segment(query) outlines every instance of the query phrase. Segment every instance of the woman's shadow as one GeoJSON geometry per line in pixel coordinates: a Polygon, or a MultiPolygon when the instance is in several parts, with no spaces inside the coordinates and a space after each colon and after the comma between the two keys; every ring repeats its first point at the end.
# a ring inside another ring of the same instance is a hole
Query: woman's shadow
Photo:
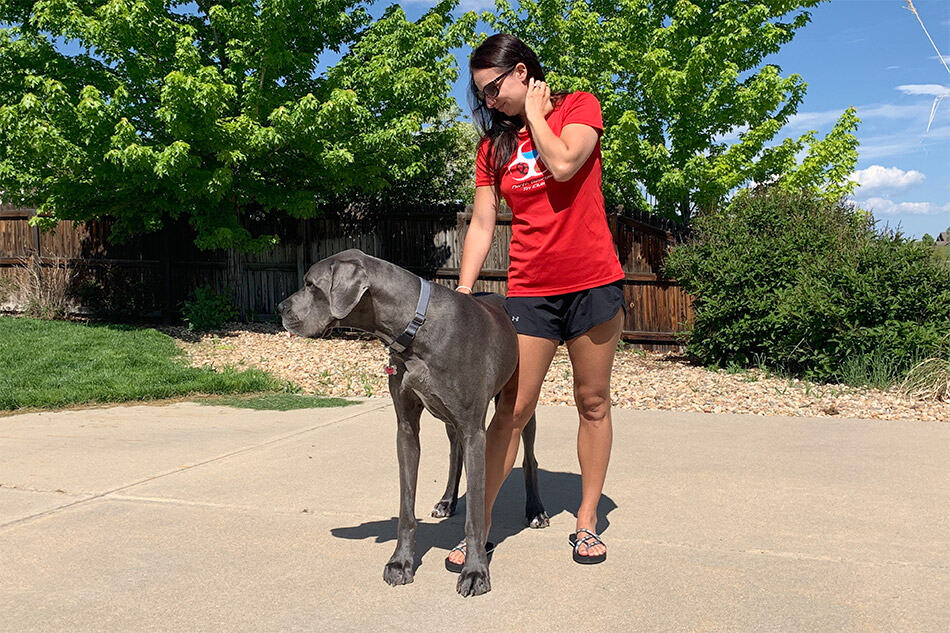
{"type": "MultiPolygon", "coordinates": [[[[492,528],[489,538],[498,546],[511,536],[527,529],[525,517],[525,495],[523,469],[515,468],[504,483],[494,504],[492,528]]],[[[554,472],[538,469],[538,485],[546,513],[552,519],[563,512],[575,515],[581,501],[581,478],[579,474],[566,472],[554,472]]],[[[418,523],[415,540],[416,550],[414,570],[421,566],[421,559],[433,548],[449,551],[464,537],[466,505],[466,495],[461,495],[455,514],[437,523],[418,523]]],[[[355,526],[331,528],[331,535],[346,539],[361,539],[374,538],[377,543],[395,541],[397,537],[398,517],[386,520],[366,522],[355,526]]],[[[602,495],[597,511],[598,518],[597,533],[603,533],[609,526],[608,514],[617,506],[609,496],[602,495]]],[[[424,500],[417,498],[416,516],[428,515],[431,509],[424,500]]],[[[572,531],[574,526],[572,521],[567,531],[572,531]]],[[[394,505],[398,505],[398,499],[393,499],[394,505]]],[[[567,547],[566,533],[564,541],[567,547]]]]}

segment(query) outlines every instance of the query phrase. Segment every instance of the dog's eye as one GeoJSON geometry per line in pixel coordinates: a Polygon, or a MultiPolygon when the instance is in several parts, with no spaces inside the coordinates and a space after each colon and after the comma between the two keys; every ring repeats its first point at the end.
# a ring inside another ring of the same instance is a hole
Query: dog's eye
{"type": "Polygon", "coordinates": [[[308,288],[312,288],[313,287],[313,283],[309,280],[306,280],[305,282],[305,286],[308,288]]]}

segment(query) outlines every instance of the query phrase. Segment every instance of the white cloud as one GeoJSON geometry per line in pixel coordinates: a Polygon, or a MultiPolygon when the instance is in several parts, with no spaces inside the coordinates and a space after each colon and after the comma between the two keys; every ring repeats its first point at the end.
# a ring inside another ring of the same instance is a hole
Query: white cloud
{"type": "MultiPolygon", "coordinates": [[[[863,124],[873,120],[884,120],[889,121],[904,120],[920,124],[919,129],[911,129],[895,134],[868,136],[859,136],[861,144],[859,149],[861,160],[874,160],[882,157],[916,151],[923,147],[924,139],[932,140],[950,137],[950,126],[934,127],[925,132],[932,104],[920,102],[916,104],[899,105],[893,104],[872,104],[856,106],[858,116],[863,124]]],[[[846,107],[824,111],[800,112],[790,117],[787,124],[777,136],[779,139],[796,135],[802,131],[815,129],[820,130],[835,123],[846,107]]],[[[723,143],[732,143],[738,141],[739,135],[749,130],[748,126],[740,126],[713,138],[714,142],[723,143]]],[[[935,121],[942,122],[950,119],[950,107],[937,108],[935,121]]]]}
{"type": "Polygon", "coordinates": [[[725,133],[714,136],[711,142],[718,143],[728,143],[738,141],[741,134],[745,133],[750,129],[748,125],[741,125],[743,126],[738,126],[725,133]]]}
{"type": "Polygon", "coordinates": [[[931,56],[930,59],[938,60],[941,59],[945,62],[949,64],[950,64],[950,55],[940,55],[939,57],[937,56],[931,56]]]}
{"type": "Polygon", "coordinates": [[[929,215],[950,212],[950,203],[940,205],[929,202],[895,202],[885,198],[873,197],[863,201],[858,201],[858,205],[875,213],[882,214],[889,214],[929,215]]]}
{"type": "Polygon", "coordinates": [[[925,175],[917,170],[904,171],[897,167],[886,167],[879,165],[873,165],[865,169],[856,171],[849,176],[851,180],[856,181],[863,190],[883,188],[904,189],[910,186],[921,183],[925,180],[925,175]]]}
{"type": "Polygon", "coordinates": [[[944,139],[950,138],[950,126],[933,127],[929,132],[924,133],[923,129],[884,135],[879,135],[861,138],[858,150],[861,160],[873,160],[888,156],[895,156],[913,154],[923,151],[927,151],[931,148],[938,145],[945,145],[944,139]]]}
{"type": "Polygon", "coordinates": [[[907,94],[914,95],[926,95],[938,97],[946,97],[950,96],[950,86],[945,86],[937,84],[910,84],[897,86],[897,89],[907,94]]]}
{"type": "MultiPolygon", "coordinates": [[[[910,119],[926,117],[929,111],[929,106],[922,104],[912,105],[877,104],[879,105],[863,105],[857,106],[857,115],[863,122],[872,119],[910,119]]],[[[794,128],[798,127],[812,129],[823,125],[832,124],[838,120],[845,108],[825,111],[803,112],[798,113],[789,118],[788,126],[794,128]]]]}

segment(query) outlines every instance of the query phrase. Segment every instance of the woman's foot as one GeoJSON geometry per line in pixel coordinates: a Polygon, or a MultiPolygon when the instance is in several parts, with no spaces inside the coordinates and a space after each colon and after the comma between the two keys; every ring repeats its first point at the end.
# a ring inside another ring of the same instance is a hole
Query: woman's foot
{"type": "Polygon", "coordinates": [[[602,562],[606,559],[606,547],[598,535],[591,530],[585,528],[581,528],[569,536],[569,540],[573,550],[573,560],[578,563],[585,564],[594,564],[602,562]]]}
{"type": "MultiPolygon", "coordinates": [[[[465,539],[463,538],[459,545],[452,549],[446,559],[446,561],[454,566],[456,566],[464,564],[466,557],[466,548],[465,539]]],[[[489,534],[491,525],[490,523],[486,528],[485,532],[486,536],[489,534]]]]}
{"type": "MultiPolygon", "coordinates": [[[[606,546],[601,542],[596,542],[593,538],[581,544],[578,548],[578,553],[582,556],[599,556],[607,553],[606,546]]],[[[590,533],[597,533],[592,529],[579,526],[575,534],[576,540],[581,540],[591,535],[586,531],[581,530],[589,530],[590,533]]]]}
{"type": "MultiPolygon", "coordinates": [[[[457,546],[450,551],[450,555],[446,557],[445,562],[446,569],[455,573],[460,573],[465,561],[467,550],[467,545],[464,538],[457,546]],[[459,554],[461,559],[459,561],[459,554]]],[[[494,544],[490,542],[486,542],[486,552],[489,562],[494,549],[494,544]]]]}
{"type": "Polygon", "coordinates": [[[451,551],[446,559],[454,565],[460,565],[464,564],[466,557],[466,548],[465,541],[464,539],[451,551]]]}

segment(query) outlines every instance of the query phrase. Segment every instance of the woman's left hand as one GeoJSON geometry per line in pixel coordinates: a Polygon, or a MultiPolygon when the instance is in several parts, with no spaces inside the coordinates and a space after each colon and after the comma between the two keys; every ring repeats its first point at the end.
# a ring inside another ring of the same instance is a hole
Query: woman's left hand
{"type": "Polygon", "coordinates": [[[545,82],[531,78],[529,80],[525,103],[525,114],[529,121],[535,121],[544,117],[546,106],[550,99],[550,88],[545,82]]]}

